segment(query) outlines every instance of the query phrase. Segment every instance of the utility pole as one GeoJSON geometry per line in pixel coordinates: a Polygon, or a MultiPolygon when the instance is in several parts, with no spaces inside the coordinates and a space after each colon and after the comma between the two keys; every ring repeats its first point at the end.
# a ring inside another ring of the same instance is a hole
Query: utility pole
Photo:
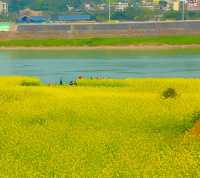
{"type": "Polygon", "coordinates": [[[184,22],[185,18],[185,0],[181,0],[182,4],[182,19],[184,22]]]}
{"type": "Polygon", "coordinates": [[[111,2],[110,1],[112,0],[109,0],[108,4],[109,8],[109,23],[111,19],[111,2]]]}

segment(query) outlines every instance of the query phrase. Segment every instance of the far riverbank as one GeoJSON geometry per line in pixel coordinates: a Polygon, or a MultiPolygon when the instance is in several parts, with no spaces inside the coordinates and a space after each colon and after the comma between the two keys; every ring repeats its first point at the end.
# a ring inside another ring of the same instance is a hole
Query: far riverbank
{"type": "Polygon", "coordinates": [[[73,38],[67,39],[63,38],[57,39],[15,39],[0,40],[0,48],[3,49],[59,49],[145,49],[160,49],[183,48],[200,48],[200,36],[194,35],[190,36],[190,35],[180,35],[176,36],[143,36],[121,37],[110,37],[88,38],[73,38]]]}

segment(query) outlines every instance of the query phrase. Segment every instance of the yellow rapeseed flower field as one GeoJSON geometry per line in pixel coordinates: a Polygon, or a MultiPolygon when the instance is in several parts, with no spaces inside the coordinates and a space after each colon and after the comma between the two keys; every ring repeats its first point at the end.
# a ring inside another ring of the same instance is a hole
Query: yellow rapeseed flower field
{"type": "Polygon", "coordinates": [[[200,119],[200,79],[126,79],[122,80],[104,79],[82,79],[77,82],[77,86],[48,86],[40,83],[37,78],[19,77],[0,77],[0,177],[5,178],[39,178],[94,177],[103,178],[116,177],[156,178],[160,177],[173,178],[183,177],[185,178],[200,177],[200,137],[190,132],[196,120],[200,119]],[[173,88],[177,94],[175,98],[171,98],[163,99],[162,92],[168,88],[173,88]]]}

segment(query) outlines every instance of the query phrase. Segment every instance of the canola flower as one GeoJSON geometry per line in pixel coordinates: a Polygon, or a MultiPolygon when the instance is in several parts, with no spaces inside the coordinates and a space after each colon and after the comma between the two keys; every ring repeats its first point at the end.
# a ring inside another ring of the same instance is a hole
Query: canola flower
{"type": "Polygon", "coordinates": [[[104,79],[82,79],[77,81],[77,86],[46,86],[40,82],[37,78],[21,77],[0,77],[0,152],[0,177],[5,178],[19,178],[23,177],[32,178],[38,178],[93,177],[167,177],[171,178],[182,177],[200,177],[200,140],[197,136],[191,135],[189,130],[193,126],[194,120],[194,113],[200,112],[200,79],[126,79],[122,80],[104,79]],[[176,98],[163,99],[160,94],[167,88],[173,88],[177,93],[176,98]]]}

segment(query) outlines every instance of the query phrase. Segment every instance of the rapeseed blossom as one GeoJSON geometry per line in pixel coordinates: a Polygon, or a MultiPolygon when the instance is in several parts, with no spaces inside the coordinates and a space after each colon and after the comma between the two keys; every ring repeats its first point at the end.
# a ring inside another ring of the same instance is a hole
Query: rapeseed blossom
{"type": "Polygon", "coordinates": [[[37,78],[21,77],[1,77],[0,80],[0,155],[0,177],[9,178],[25,177],[29,178],[42,177],[112,177],[184,177],[200,177],[200,140],[198,136],[192,135],[190,131],[194,123],[194,113],[200,112],[200,79],[126,79],[122,80],[104,79],[82,79],[77,81],[77,86],[47,86],[41,83],[37,78]],[[177,94],[176,98],[163,99],[161,96],[163,91],[168,88],[173,88],[177,94]]]}

